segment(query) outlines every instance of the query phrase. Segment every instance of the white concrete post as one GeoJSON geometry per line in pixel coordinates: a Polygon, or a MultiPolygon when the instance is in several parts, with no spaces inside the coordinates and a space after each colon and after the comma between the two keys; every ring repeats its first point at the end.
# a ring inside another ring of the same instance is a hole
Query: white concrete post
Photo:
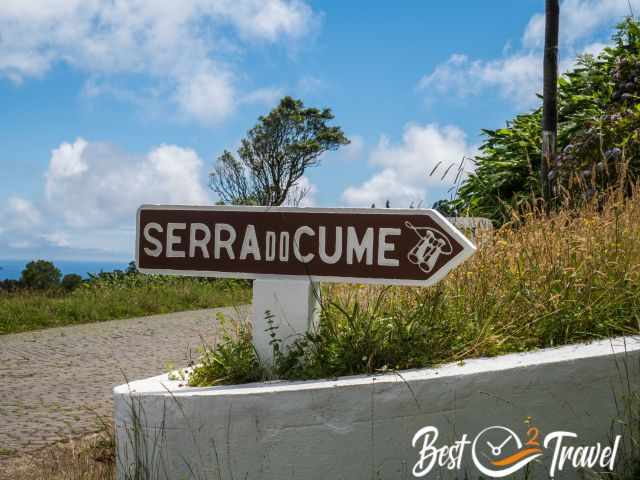
{"type": "Polygon", "coordinates": [[[277,327],[276,336],[282,340],[281,348],[285,349],[317,324],[319,314],[318,291],[318,284],[307,280],[253,280],[253,343],[260,358],[265,364],[273,365],[273,349],[270,343],[272,339],[268,330],[267,311],[271,314],[274,327],[277,327]]]}

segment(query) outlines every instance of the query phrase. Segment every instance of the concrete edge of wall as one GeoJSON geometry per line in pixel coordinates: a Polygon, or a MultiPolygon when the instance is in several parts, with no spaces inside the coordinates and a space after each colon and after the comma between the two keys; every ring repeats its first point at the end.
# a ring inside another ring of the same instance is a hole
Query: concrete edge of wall
{"type": "Polygon", "coordinates": [[[436,378],[454,377],[536,366],[625,353],[640,350],[640,336],[630,336],[613,338],[586,343],[575,344],[521,353],[514,353],[496,357],[468,359],[463,362],[453,363],[437,367],[402,371],[397,373],[343,377],[331,380],[289,381],[282,381],[210,387],[188,387],[185,381],[169,379],[169,373],[136,381],[114,387],[113,395],[177,396],[214,396],[245,395],[310,390],[330,389],[349,386],[365,385],[369,386],[374,380],[376,384],[421,381],[436,378]]]}
{"type": "MultiPolygon", "coordinates": [[[[527,430],[524,420],[533,419],[541,432],[566,431],[577,433],[576,445],[608,444],[613,422],[619,414],[617,401],[623,399],[628,386],[640,389],[640,336],[616,338],[490,358],[480,358],[443,366],[374,376],[356,376],[322,381],[280,382],[200,388],[192,388],[162,375],[115,387],[114,392],[118,479],[123,480],[142,462],[144,468],[155,468],[152,479],[201,478],[263,480],[394,480],[410,478],[409,471],[419,457],[410,439],[424,426],[439,428],[439,444],[451,443],[464,433],[473,438],[493,426],[507,426],[525,438],[527,430]],[[630,382],[627,369],[633,367],[630,382]]],[[[460,476],[443,476],[447,469],[433,472],[435,478],[464,478],[463,472],[471,472],[470,480],[478,478],[469,451],[462,460],[460,476]]],[[[552,452],[547,450],[529,479],[547,479],[552,452]]],[[[578,470],[566,468],[560,479],[579,479],[578,470]]]]}

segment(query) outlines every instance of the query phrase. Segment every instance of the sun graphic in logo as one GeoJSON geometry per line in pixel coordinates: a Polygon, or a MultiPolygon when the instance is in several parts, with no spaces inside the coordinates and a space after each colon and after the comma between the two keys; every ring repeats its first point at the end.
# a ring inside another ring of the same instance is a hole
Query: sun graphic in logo
{"type": "Polygon", "coordinates": [[[524,445],[516,434],[508,428],[501,426],[492,426],[481,431],[475,439],[472,446],[472,458],[477,468],[484,474],[492,478],[502,478],[512,474],[543,454],[538,441],[539,432],[536,427],[531,427],[527,433],[529,439],[524,445]]]}

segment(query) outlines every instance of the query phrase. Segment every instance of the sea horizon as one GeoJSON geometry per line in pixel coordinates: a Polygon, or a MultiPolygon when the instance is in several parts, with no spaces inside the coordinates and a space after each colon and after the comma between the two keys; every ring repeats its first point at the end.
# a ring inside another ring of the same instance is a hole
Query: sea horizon
{"type": "MultiPolygon", "coordinates": [[[[124,270],[128,267],[129,261],[114,261],[92,260],[59,260],[43,259],[52,262],[60,270],[63,276],[69,274],[78,274],[84,278],[88,278],[89,274],[94,274],[116,270],[124,270]]],[[[0,280],[18,280],[27,263],[34,260],[30,259],[23,260],[19,259],[0,259],[0,280]]]]}

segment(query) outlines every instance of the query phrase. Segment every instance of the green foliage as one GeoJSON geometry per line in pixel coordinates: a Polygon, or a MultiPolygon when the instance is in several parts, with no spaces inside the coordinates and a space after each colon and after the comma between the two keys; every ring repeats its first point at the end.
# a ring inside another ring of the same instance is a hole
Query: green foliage
{"type": "MultiPolygon", "coordinates": [[[[288,379],[328,378],[345,375],[381,372],[425,367],[477,357],[524,351],[612,336],[638,334],[640,322],[640,269],[640,192],[636,189],[625,202],[622,193],[597,200],[579,209],[561,209],[550,217],[531,213],[520,226],[505,226],[481,243],[482,247],[471,259],[453,271],[439,284],[430,288],[347,286],[327,286],[323,288],[321,317],[318,330],[307,334],[284,352],[271,325],[267,329],[273,340],[275,364],[271,376],[288,379]]],[[[244,366],[234,376],[234,381],[256,381],[264,372],[248,368],[258,362],[251,359],[252,349],[250,336],[244,334],[223,339],[218,346],[225,354],[217,357],[228,369],[238,365],[244,366]],[[242,370],[250,374],[242,380],[242,370]]],[[[229,374],[222,376],[203,364],[199,379],[226,384],[229,374]]]]}
{"type": "MultiPolygon", "coordinates": [[[[570,201],[575,204],[590,198],[597,192],[615,185],[624,180],[637,178],[640,171],[640,26],[634,19],[628,19],[619,26],[613,37],[613,44],[595,58],[589,55],[579,57],[574,68],[559,79],[559,119],[557,164],[552,166],[549,176],[553,189],[556,203],[570,201]]],[[[475,160],[476,169],[462,184],[450,208],[467,215],[488,217],[499,223],[508,222],[513,211],[522,211],[523,206],[540,197],[539,172],[541,153],[541,110],[537,110],[519,116],[508,122],[505,128],[494,130],[484,130],[485,140],[475,160]]]]}
{"type": "Polygon", "coordinates": [[[210,175],[210,184],[225,204],[281,205],[288,200],[295,202],[307,193],[295,188],[306,169],[318,165],[322,154],[349,143],[340,127],[327,125],[334,117],[330,109],[306,108],[301,100],[296,100],[287,96],[268,115],[259,117],[258,124],[252,128],[241,142],[238,152],[239,160],[227,150],[220,156],[214,171],[210,175]]]}
{"type": "Polygon", "coordinates": [[[530,114],[519,115],[513,121],[507,122],[506,128],[495,130],[483,130],[486,139],[480,150],[480,155],[475,158],[476,168],[459,189],[457,201],[451,203],[454,209],[465,214],[499,220],[507,219],[512,208],[517,209],[539,191],[536,163],[540,157],[541,114],[539,110],[530,114]]]}
{"type": "Polygon", "coordinates": [[[4,280],[0,280],[0,292],[7,292],[12,293],[21,290],[23,287],[22,283],[18,280],[6,279],[4,280]]]}
{"type": "Polygon", "coordinates": [[[450,202],[446,200],[440,200],[433,203],[432,209],[434,209],[446,217],[454,217],[459,216],[457,211],[455,209],[454,205],[450,202]]]}
{"type": "Polygon", "coordinates": [[[13,292],[0,292],[0,334],[12,333],[59,326],[142,316],[156,314],[215,307],[244,303],[250,299],[246,282],[224,279],[210,279],[133,274],[115,271],[92,276],[71,292],[60,289],[49,291],[21,290],[13,292]]]}
{"type": "Polygon", "coordinates": [[[37,261],[32,261],[27,264],[21,275],[21,283],[27,288],[37,290],[44,290],[57,288],[60,284],[61,274],[60,270],[51,262],[43,260],[35,260],[37,261]]]}
{"type": "Polygon", "coordinates": [[[67,274],[62,278],[61,286],[64,290],[69,291],[75,290],[79,286],[82,284],[83,280],[81,276],[77,274],[67,274]]]}
{"type": "Polygon", "coordinates": [[[243,383],[264,380],[266,377],[266,373],[260,364],[251,341],[251,331],[245,323],[238,323],[228,322],[221,312],[218,316],[218,322],[221,333],[220,341],[213,349],[203,345],[199,364],[193,368],[188,377],[189,386],[209,386],[219,384],[230,384],[243,383]]]}

